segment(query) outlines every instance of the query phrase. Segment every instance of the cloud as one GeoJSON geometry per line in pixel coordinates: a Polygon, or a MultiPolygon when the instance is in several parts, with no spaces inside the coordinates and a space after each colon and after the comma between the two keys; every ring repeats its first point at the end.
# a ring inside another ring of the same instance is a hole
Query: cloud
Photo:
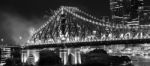
{"type": "Polygon", "coordinates": [[[1,27],[4,31],[5,33],[6,31],[8,37],[6,38],[13,40],[14,41],[16,45],[22,45],[26,43],[26,42],[29,38],[30,34],[28,33],[30,33],[30,29],[32,28],[36,28],[35,29],[41,26],[42,23],[43,25],[43,21],[39,18],[35,17],[30,18],[32,19],[27,19],[24,17],[16,13],[8,13],[4,12],[2,13],[1,11],[0,16],[2,17],[1,24],[2,26],[1,27]]]}

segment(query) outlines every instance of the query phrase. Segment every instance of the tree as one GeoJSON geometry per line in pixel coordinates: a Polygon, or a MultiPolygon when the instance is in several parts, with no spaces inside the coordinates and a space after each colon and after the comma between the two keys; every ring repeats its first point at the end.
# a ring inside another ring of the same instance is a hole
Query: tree
{"type": "Polygon", "coordinates": [[[3,66],[15,66],[14,61],[13,63],[13,59],[9,58],[8,59],[7,58],[5,62],[7,63],[3,66]]]}
{"type": "Polygon", "coordinates": [[[61,58],[55,53],[54,52],[54,51],[47,50],[44,50],[40,51],[39,65],[40,66],[53,65],[60,64],[61,62],[61,58]]]}
{"type": "Polygon", "coordinates": [[[110,64],[110,61],[109,56],[106,51],[105,51],[102,49],[96,49],[84,55],[84,60],[83,58],[84,62],[82,62],[86,65],[84,66],[94,65],[105,66],[106,64],[106,66],[110,64]],[[89,62],[90,62],[90,63],[89,64],[89,62]]]}

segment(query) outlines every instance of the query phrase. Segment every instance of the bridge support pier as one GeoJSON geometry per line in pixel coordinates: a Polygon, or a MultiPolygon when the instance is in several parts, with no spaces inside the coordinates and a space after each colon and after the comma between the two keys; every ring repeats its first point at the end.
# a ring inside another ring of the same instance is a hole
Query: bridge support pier
{"type": "MultiPolygon", "coordinates": [[[[60,48],[59,51],[59,57],[60,57],[63,64],[66,65],[72,65],[81,64],[82,63],[81,60],[81,56],[80,49],[78,48],[60,48]]],[[[39,50],[22,50],[22,61],[23,63],[27,63],[30,58],[32,59],[35,64],[39,59],[39,50]]]]}
{"type": "Polygon", "coordinates": [[[32,60],[32,62],[30,63],[36,64],[37,61],[38,63],[39,57],[39,51],[37,50],[22,50],[22,52],[21,56],[22,54],[21,59],[22,63],[26,63],[31,62],[28,60],[32,60]]]}
{"type": "Polygon", "coordinates": [[[62,59],[62,63],[65,65],[70,65],[81,64],[81,56],[80,49],[74,48],[63,48],[65,49],[60,49],[60,50],[59,54],[61,59],[62,59]]]}

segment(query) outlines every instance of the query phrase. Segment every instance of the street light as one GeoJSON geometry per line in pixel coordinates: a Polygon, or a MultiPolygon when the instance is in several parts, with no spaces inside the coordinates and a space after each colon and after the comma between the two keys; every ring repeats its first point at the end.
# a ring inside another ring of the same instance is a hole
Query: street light
{"type": "Polygon", "coordinates": [[[22,40],[22,36],[19,36],[19,39],[22,40]]]}
{"type": "Polygon", "coordinates": [[[5,45],[3,44],[4,40],[2,37],[0,41],[2,42],[2,46],[5,45]]]}
{"type": "Polygon", "coordinates": [[[3,40],[5,39],[1,38],[1,42],[5,41],[3,40]]]}

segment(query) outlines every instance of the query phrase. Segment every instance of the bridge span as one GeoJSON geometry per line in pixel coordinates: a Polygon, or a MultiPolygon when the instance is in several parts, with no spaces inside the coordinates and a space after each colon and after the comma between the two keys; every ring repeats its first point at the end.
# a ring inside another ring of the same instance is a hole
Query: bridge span
{"type": "Polygon", "coordinates": [[[150,26],[145,26],[141,25],[135,26],[131,26],[120,24],[111,23],[111,21],[107,20],[99,19],[89,14],[88,14],[81,10],[75,7],[62,6],[57,10],[55,11],[53,16],[51,16],[49,20],[43,25],[40,28],[33,32],[32,36],[30,38],[27,42],[26,45],[22,46],[23,47],[23,51],[25,51],[22,55],[23,62],[26,62],[26,59],[30,57],[30,55],[32,55],[37,59],[33,60],[36,62],[38,60],[39,56],[39,51],[45,48],[49,49],[50,48],[59,48],[59,57],[61,58],[64,65],[68,64],[68,61],[70,54],[72,58],[71,64],[81,64],[81,50],[80,48],[84,46],[97,46],[106,45],[129,44],[139,44],[150,43],[150,26]]]}

